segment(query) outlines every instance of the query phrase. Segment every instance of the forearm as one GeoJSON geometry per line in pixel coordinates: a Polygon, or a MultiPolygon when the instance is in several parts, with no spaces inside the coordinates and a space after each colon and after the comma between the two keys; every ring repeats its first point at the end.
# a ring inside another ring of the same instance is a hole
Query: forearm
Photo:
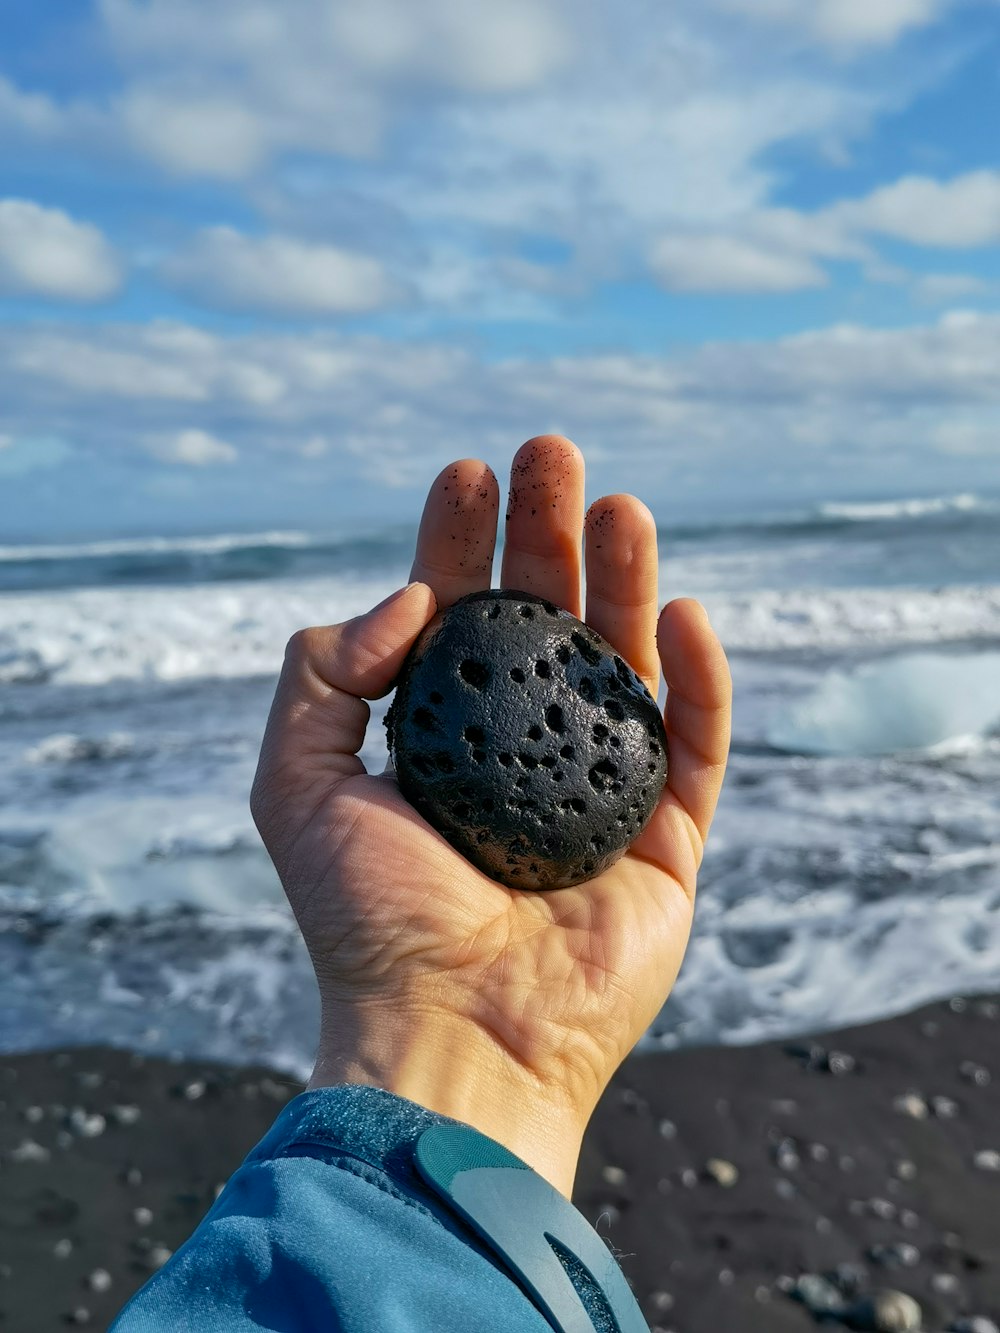
{"type": "Polygon", "coordinates": [[[383,1008],[370,1013],[340,1006],[325,1009],[315,1069],[308,1085],[309,1090],[348,1083],[380,1087],[435,1112],[472,1126],[522,1159],[566,1197],[571,1197],[584,1130],[593,1108],[543,1085],[479,1025],[458,1015],[395,1013],[383,1008]]]}

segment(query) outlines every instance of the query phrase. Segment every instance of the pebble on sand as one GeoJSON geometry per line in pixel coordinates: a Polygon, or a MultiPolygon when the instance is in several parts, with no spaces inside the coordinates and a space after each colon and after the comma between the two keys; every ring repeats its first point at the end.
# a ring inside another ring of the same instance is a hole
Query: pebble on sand
{"type": "Polygon", "coordinates": [[[962,1062],[959,1067],[960,1076],[977,1087],[987,1087],[991,1080],[990,1070],[976,1061],[967,1060],[962,1062]]]}
{"type": "Polygon", "coordinates": [[[919,1333],[923,1319],[921,1307],[912,1297],[896,1290],[881,1290],[871,1298],[860,1303],[851,1313],[854,1327],[874,1333],[919,1333]]]}
{"type": "Polygon", "coordinates": [[[739,1170],[732,1162],[719,1158],[710,1158],[705,1165],[705,1173],[720,1186],[727,1189],[735,1186],[739,1179],[739,1170]]]}
{"type": "Polygon", "coordinates": [[[10,1150],[7,1155],[9,1161],[16,1163],[47,1163],[51,1158],[51,1151],[32,1139],[24,1139],[18,1146],[10,1150]]]}
{"type": "Polygon", "coordinates": [[[130,1126],[138,1122],[141,1117],[141,1109],[135,1104],[118,1104],[111,1107],[110,1114],[117,1124],[124,1126],[130,1126]]]}
{"type": "Polygon", "coordinates": [[[914,1119],[923,1120],[929,1117],[929,1109],[927,1101],[917,1093],[908,1092],[895,1098],[893,1102],[893,1109],[914,1119]]]}
{"type": "Polygon", "coordinates": [[[976,1152],[973,1161],[976,1169],[986,1172],[1000,1172],[1000,1152],[990,1149],[984,1149],[976,1152]]]}
{"type": "Polygon", "coordinates": [[[104,1133],[106,1126],[106,1121],[104,1116],[98,1113],[88,1113],[83,1107],[74,1107],[69,1113],[69,1126],[79,1137],[86,1138],[97,1137],[104,1133]]]}
{"type": "Polygon", "coordinates": [[[171,1258],[173,1251],[168,1247],[162,1244],[156,1244],[151,1247],[146,1256],[146,1261],[149,1268],[155,1271],[161,1268],[171,1258]]]}
{"type": "Polygon", "coordinates": [[[92,1290],[96,1292],[104,1292],[110,1289],[112,1282],[111,1274],[105,1269],[98,1268],[89,1274],[87,1279],[87,1283],[92,1290]]]}

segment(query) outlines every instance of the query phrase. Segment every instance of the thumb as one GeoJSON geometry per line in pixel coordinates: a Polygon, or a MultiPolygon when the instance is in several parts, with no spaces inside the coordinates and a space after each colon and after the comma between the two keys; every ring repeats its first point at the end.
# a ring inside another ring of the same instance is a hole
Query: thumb
{"type": "Polygon", "coordinates": [[[363,742],[370,711],[365,699],[381,697],[390,690],[414,641],[436,612],[435,596],[425,584],[413,583],[392,595],[369,612],[339,625],[302,629],[290,638],[266,730],[251,805],[260,789],[276,777],[285,791],[298,777],[310,784],[318,773],[337,779],[366,771],[357,754],[363,742]]]}

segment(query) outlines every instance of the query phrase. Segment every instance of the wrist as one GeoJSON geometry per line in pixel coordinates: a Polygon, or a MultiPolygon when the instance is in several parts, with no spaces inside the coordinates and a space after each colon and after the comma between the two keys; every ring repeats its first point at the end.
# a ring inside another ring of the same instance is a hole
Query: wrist
{"type": "Polygon", "coordinates": [[[345,1083],[376,1086],[474,1128],[505,1146],[570,1199],[584,1131],[592,1108],[583,1109],[559,1090],[548,1087],[501,1049],[492,1037],[470,1020],[454,1015],[414,1015],[339,1006],[324,1009],[319,1047],[308,1090],[345,1083]]]}

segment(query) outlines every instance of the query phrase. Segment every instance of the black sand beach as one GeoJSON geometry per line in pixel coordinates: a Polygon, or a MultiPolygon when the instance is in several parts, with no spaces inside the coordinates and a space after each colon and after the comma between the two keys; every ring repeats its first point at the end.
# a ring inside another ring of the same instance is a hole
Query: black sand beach
{"type": "MultiPolygon", "coordinates": [[[[1000,1001],[983,997],[933,1004],[907,1016],[817,1037],[741,1048],[705,1048],[630,1058],[619,1072],[593,1119],[581,1162],[575,1201],[618,1252],[652,1328],[687,1333],[780,1333],[827,1326],[988,1333],[1000,1314],[1000,1001]],[[921,1322],[905,1301],[876,1299],[878,1291],[900,1292],[919,1303],[921,1322]]],[[[0,1058],[0,1328],[25,1333],[82,1325],[103,1329],[125,1300],[191,1232],[218,1189],[299,1086],[272,1071],[148,1059],[113,1050],[84,1048],[0,1058]]]]}

